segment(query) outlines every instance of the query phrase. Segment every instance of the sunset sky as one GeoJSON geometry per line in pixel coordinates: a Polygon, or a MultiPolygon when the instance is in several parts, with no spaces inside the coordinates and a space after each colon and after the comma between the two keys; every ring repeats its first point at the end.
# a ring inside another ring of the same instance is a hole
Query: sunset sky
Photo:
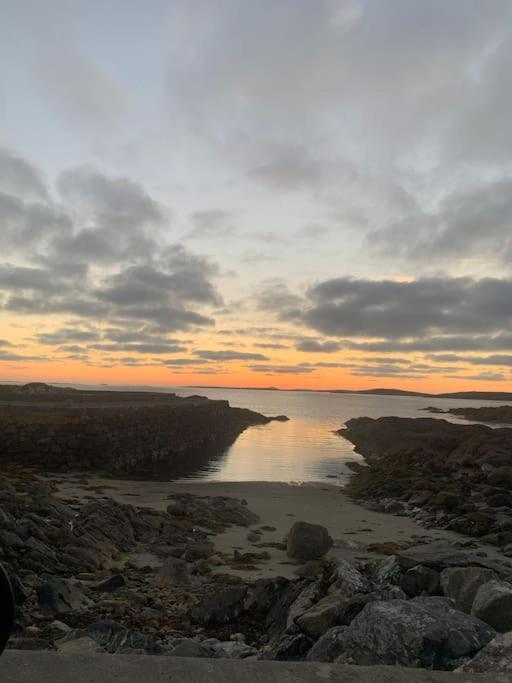
{"type": "Polygon", "coordinates": [[[430,391],[511,390],[512,366],[512,2],[506,0],[168,0],[3,0],[0,30],[0,380],[159,385],[191,384],[331,388],[395,387],[430,391]]]}

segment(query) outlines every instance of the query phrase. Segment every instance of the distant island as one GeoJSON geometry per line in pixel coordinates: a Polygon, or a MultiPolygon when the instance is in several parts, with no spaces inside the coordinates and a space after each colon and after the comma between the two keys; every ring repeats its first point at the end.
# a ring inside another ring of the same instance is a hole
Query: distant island
{"type": "Polygon", "coordinates": [[[379,388],[362,390],[340,389],[309,389],[305,388],[291,389],[281,389],[277,387],[252,387],[230,386],[196,385],[192,385],[187,388],[196,389],[224,389],[235,390],[280,391],[346,394],[395,396],[431,398],[436,399],[445,398],[459,400],[481,400],[504,401],[512,401],[512,392],[486,392],[478,391],[452,392],[436,394],[424,392],[419,392],[389,388],[379,388]]]}

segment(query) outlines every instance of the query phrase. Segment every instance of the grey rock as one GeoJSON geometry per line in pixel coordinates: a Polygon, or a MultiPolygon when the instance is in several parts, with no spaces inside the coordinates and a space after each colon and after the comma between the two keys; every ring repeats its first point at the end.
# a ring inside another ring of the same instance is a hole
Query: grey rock
{"type": "Polygon", "coordinates": [[[322,589],[322,585],[320,581],[314,581],[306,586],[298,595],[294,601],[290,605],[286,621],[286,630],[290,629],[304,613],[308,610],[323,596],[322,589]]]}
{"type": "Polygon", "coordinates": [[[191,618],[194,623],[204,626],[209,626],[215,624],[225,624],[237,618],[243,612],[244,601],[247,591],[246,585],[229,585],[227,586],[218,586],[214,587],[195,605],[191,607],[189,612],[191,618]]]}
{"type": "Polygon", "coordinates": [[[440,575],[436,570],[422,565],[419,565],[408,570],[402,576],[399,585],[408,597],[415,597],[423,595],[433,595],[439,592],[440,588],[440,575]]]}
{"type": "Polygon", "coordinates": [[[400,552],[397,556],[398,563],[402,569],[407,570],[418,565],[422,565],[428,567],[441,571],[449,567],[461,567],[476,566],[493,569],[498,575],[509,575],[511,570],[479,556],[474,552],[464,550],[442,541],[429,544],[414,546],[400,552]]]}
{"type": "Polygon", "coordinates": [[[272,654],[274,659],[290,661],[304,659],[307,653],[313,645],[313,641],[304,634],[302,633],[289,635],[287,634],[284,635],[273,650],[272,654]]]}
{"type": "Polygon", "coordinates": [[[165,560],[159,574],[159,581],[166,585],[185,585],[189,583],[190,579],[187,561],[171,557],[165,559],[165,560]]]}
{"type": "Polygon", "coordinates": [[[480,567],[456,567],[443,570],[440,576],[441,587],[445,596],[453,600],[457,608],[469,614],[471,611],[474,599],[479,588],[485,583],[496,578],[495,572],[489,569],[485,569],[480,567]]]}
{"type": "Polygon", "coordinates": [[[355,664],[386,664],[451,670],[462,663],[463,659],[476,653],[494,637],[495,631],[482,621],[454,609],[450,600],[438,597],[422,597],[409,600],[376,601],[368,604],[347,628],[342,638],[343,651],[355,664]]]}
{"type": "Polygon", "coordinates": [[[333,542],[326,528],[320,525],[312,524],[303,521],[299,521],[294,523],[288,535],[287,542],[287,554],[289,558],[305,561],[319,558],[326,554],[332,546],[333,542]]]}
{"type": "Polygon", "coordinates": [[[220,643],[220,647],[217,651],[217,656],[221,658],[238,659],[245,659],[249,657],[254,657],[258,655],[258,651],[257,649],[242,642],[234,641],[225,641],[220,643]]]}
{"type": "Polygon", "coordinates": [[[327,596],[314,605],[300,616],[296,621],[297,624],[303,632],[314,640],[316,640],[328,630],[338,623],[342,613],[345,601],[343,597],[338,592],[327,596]]]}
{"type": "Polygon", "coordinates": [[[313,646],[309,651],[307,655],[307,660],[315,662],[332,662],[344,652],[343,636],[346,630],[346,626],[335,626],[327,631],[313,646]]]}
{"type": "Polygon", "coordinates": [[[503,581],[495,580],[491,580],[481,586],[475,596],[471,610],[471,614],[486,622],[496,630],[500,632],[507,632],[512,630],[512,585],[503,581]]]}
{"type": "Polygon", "coordinates": [[[204,657],[211,656],[211,653],[199,642],[191,638],[184,638],[174,641],[172,649],[168,652],[165,654],[169,656],[190,657],[204,657]]]}
{"type": "Polygon", "coordinates": [[[37,596],[39,607],[44,614],[48,615],[75,610],[82,609],[90,605],[90,601],[75,581],[68,579],[51,578],[36,587],[37,596]]]}
{"type": "Polygon", "coordinates": [[[7,646],[8,649],[25,650],[54,650],[55,646],[51,642],[44,639],[36,638],[31,638],[20,637],[16,638],[12,638],[8,641],[7,646]]]}
{"type": "Polygon", "coordinates": [[[118,589],[126,586],[126,582],[124,576],[120,574],[115,574],[110,577],[92,587],[92,590],[99,592],[113,592],[118,589]]]}
{"type": "Polygon", "coordinates": [[[499,634],[472,659],[464,664],[456,670],[459,673],[481,673],[508,674],[512,679],[512,632],[503,634],[499,634]]]}
{"type": "Polygon", "coordinates": [[[371,590],[371,583],[353,564],[343,559],[336,558],[332,561],[335,562],[335,569],[333,573],[334,580],[330,588],[330,592],[338,592],[346,597],[350,597],[356,594],[366,592],[371,590]]]}

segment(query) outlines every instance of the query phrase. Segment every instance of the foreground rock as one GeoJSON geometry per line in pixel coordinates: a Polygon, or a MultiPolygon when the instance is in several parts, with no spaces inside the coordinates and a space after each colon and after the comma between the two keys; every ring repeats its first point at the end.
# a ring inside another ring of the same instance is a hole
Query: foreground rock
{"type": "Polygon", "coordinates": [[[512,632],[498,635],[471,660],[467,662],[457,669],[458,673],[466,672],[503,674],[512,677],[512,632]]]}
{"type": "Polygon", "coordinates": [[[481,585],[476,594],[471,609],[471,614],[479,618],[484,620],[499,632],[503,632],[512,631],[512,585],[503,581],[491,580],[481,585]]]}
{"type": "Polygon", "coordinates": [[[358,664],[400,664],[406,666],[452,670],[466,658],[474,654],[491,641],[495,634],[494,630],[482,621],[455,610],[447,599],[433,598],[416,598],[409,601],[397,600],[385,602],[373,602],[367,605],[346,630],[341,639],[344,656],[358,664]]]}

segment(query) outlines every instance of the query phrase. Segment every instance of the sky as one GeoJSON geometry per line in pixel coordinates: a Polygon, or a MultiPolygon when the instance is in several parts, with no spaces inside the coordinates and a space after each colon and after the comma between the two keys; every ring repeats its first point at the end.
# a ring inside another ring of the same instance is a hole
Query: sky
{"type": "Polygon", "coordinates": [[[508,390],[512,374],[512,2],[506,0],[180,0],[3,0],[0,44],[0,380],[159,385],[208,385],[362,389],[385,386],[425,391],[508,390]]]}

